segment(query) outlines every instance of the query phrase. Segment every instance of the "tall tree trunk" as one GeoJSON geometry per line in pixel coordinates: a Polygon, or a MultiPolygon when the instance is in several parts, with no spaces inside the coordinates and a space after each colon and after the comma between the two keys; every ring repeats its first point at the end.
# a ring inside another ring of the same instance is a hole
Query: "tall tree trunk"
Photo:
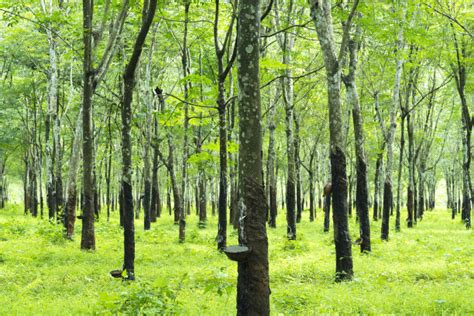
{"type": "Polygon", "coordinates": [[[467,51],[466,44],[463,37],[460,42],[455,34],[454,26],[453,29],[454,45],[456,53],[456,65],[452,65],[454,75],[457,89],[461,103],[462,142],[463,159],[462,164],[462,169],[463,173],[462,180],[462,219],[465,223],[466,228],[471,228],[471,204],[474,204],[474,194],[470,177],[471,171],[471,142],[472,128],[474,121],[469,111],[465,94],[465,87],[467,79],[466,67],[467,51]]]}
{"type": "Polygon", "coordinates": [[[418,167],[418,217],[420,220],[423,219],[425,208],[425,166],[426,162],[424,161],[423,157],[420,157],[420,163],[418,167]]]}
{"type": "MultiPolygon", "coordinates": [[[[159,183],[158,178],[159,174],[158,165],[158,160],[159,156],[158,151],[159,151],[158,144],[153,144],[153,154],[152,177],[152,183],[151,206],[150,214],[151,218],[151,222],[156,222],[157,217],[161,216],[162,207],[160,195],[159,183]]],[[[156,117],[153,119],[154,129],[154,138],[158,140],[158,121],[156,117]]]]}
{"type": "Polygon", "coordinates": [[[152,218],[151,214],[152,204],[151,206],[152,198],[152,181],[150,151],[152,147],[151,138],[153,123],[153,98],[151,86],[151,74],[152,60],[155,43],[155,36],[156,30],[154,30],[152,42],[148,52],[148,60],[146,65],[144,85],[145,91],[145,118],[146,122],[145,127],[145,141],[143,161],[144,163],[143,173],[144,177],[144,197],[143,201],[144,211],[144,230],[150,230],[152,218]]]}
{"type": "Polygon", "coordinates": [[[294,113],[295,133],[294,141],[295,157],[296,186],[296,204],[297,212],[296,221],[297,223],[301,222],[301,218],[303,209],[303,196],[301,180],[301,175],[300,152],[300,127],[299,118],[295,111],[294,113]]]}
{"type": "Polygon", "coordinates": [[[189,85],[186,78],[190,73],[189,71],[188,58],[188,48],[187,41],[188,31],[190,0],[185,0],[184,5],[185,16],[184,23],[183,43],[182,50],[182,67],[184,83],[184,120],[183,124],[184,128],[183,151],[181,191],[183,202],[182,208],[179,214],[179,240],[184,243],[185,239],[185,230],[186,222],[185,218],[187,213],[189,213],[188,198],[189,194],[188,189],[187,162],[189,154],[188,141],[189,117],[189,107],[188,103],[189,93],[189,85]]]}
{"type": "Polygon", "coordinates": [[[226,113],[225,86],[226,79],[231,69],[235,56],[235,50],[229,58],[227,65],[224,65],[224,56],[231,44],[232,30],[235,18],[235,14],[232,15],[231,21],[226,33],[225,39],[221,47],[219,43],[218,31],[219,19],[219,14],[220,0],[215,0],[215,10],[213,34],[214,38],[214,48],[217,59],[218,77],[218,94],[217,101],[219,120],[219,189],[218,212],[218,221],[217,248],[221,250],[226,246],[227,240],[227,152],[227,144],[228,134],[226,121],[227,117],[226,113]]]}
{"type": "MultiPolygon", "coordinates": [[[[168,157],[166,161],[159,150],[158,153],[162,161],[165,165],[168,170],[171,182],[171,190],[173,194],[174,206],[174,220],[175,224],[179,224],[180,215],[184,210],[183,205],[183,201],[178,182],[176,175],[174,160],[174,153],[175,151],[173,135],[170,131],[167,131],[168,149],[168,157]]],[[[160,88],[156,88],[156,92],[158,96],[160,104],[160,110],[165,112],[166,104],[163,96],[163,92],[160,88]]],[[[171,204],[170,191],[168,188],[168,206],[171,216],[171,204]]],[[[184,243],[184,237],[180,233],[180,241],[184,243]]]]}
{"type": "Polygon", "coordinates": [[[92,106],[93,82],[94,76],[92,62],[92,27],[93,5],[92,0],[83,0],[83,34],[84,50],[83,71],[84,75],[83,92],[83,105],[82,109],[83,119],[83,180],[82,184],[84,192],[83,214],[82,221],[81,249],[86,249],[95,250],[94,218],[94,202],[93,175],[94,153],[93,155],[94,146],[92,116],[92,106]]]}
{"type": "Polygon", "coordinates": [[[47,192],[48,216],[50,221],[54,220],[56,213],[56,192],[55,177],[54,173],[55,169],[55,140],[57,131],[55,127],[54,128],[57,114],[56,112],[58,99],[58,94],[57,90],[58,84],[58,73],[57,64],[56,45],[57,47],[56,39],[51,30],[48,30],[49,56],[50,67],[48,75],[48,105],[45,126],[45,141],[46,145],[45,154],[46,154],[47,192]],[[53,132],[51,136],[51,131],[53,132]]]}
{"type": "Polygon", "coordinates": [[[150,0],[148,7],[143,8],[144,15],[141,27],[135,42],[132,54],[123,74],[124,90],[122,105],[122,180],[121,184],[123,192],[124,208],[124,269],[127,271],[127,280],[134,280],[135,238],[134,218],[133,214],[132,167],[132,152],[131,131],[132,111],[131,107],[133,98],[133,92],[135,84],[135,79],[136,69],[138,65],[144,43],[156,12],[157,0],[150,0]]]}
{"type": "MultiPolygon", "coordinates": [[[[277,103],[276,100],[271,104],[269,105],[268,118],[269,139],[268,152],[267,170],[268,180],[268,190],[269,212],[269,226],[273,228],[277,227],[276,226],[277,206],[277,186],[275,171],[276,158],[275,147],[275,131],[276,127],[275,116],[277,103]]],[[[277,96],[280,91],[277,90],[277,96]]]]}
{"type": "Polygon", "coordinates": [[[409,182],[407,196],[407,209],[408,213],[407,226],[408,228],[412,228],[416,216],[415,212],[414,199],[415,184],[414,177],[414,170],[415,166],[414,157],[414,128],[412,119],[409,113],[407,115],[407,123],[408,145],[408,160],[409,182]]]}
{"type": "Polygon", "coordinates": [[[111,117],[112,115],[110,110],[107,119],[108,140],[107,143],[107,154],[106,177],[106,193],[107,215],[107,221],[111,220],[110,219],[110,210],[111,206],[114,211],[113,198],[111,195],[111,186],[112,164],[112,159],[113,151],[112,153],[113,141],[111,123],[111,117]]]}
{"type": "Polygon", "coordinates": [[[219,181],[218,215],[218,223],[217,246],[219,250],[224,248],[226,246],[227,234],[227,142],[226,119],[226,112],[224,96],[225,97],[224,82],[219,82],[218,97],[219,127],[219,174],[220,172],[219,181]]]}
{"type": "Polygon", "coordinates": [[[25,152],[23,157],[23,161],[25,165],[24,173],[23,178],[23,197],[24,211],[24,215],[27,215],[29,211],[29,190],[28,186],[29,180],[29,161],[27,152],[25,152]]]}
{"type": "MultiPolygon", "coordinates": [[[[238,158],[236,154],[230,154],[230,159],[234,162],[231,167],[229,176],[230,184],[230,208],[233,215],[230,219],[234,229],[238,229],[238,216],[239,218],[238,209],[238,158]]],[[[231,100],[229,105],[228,118],[228,142],[230,143],[234,138],[237,139],[237,131],[235,131],[235,111],[236,104],[235,100],[231,100]]],[[[229,85],[230,87],[228,97],[233,99],[234,95],[234,81],[232,71],[229,71],[229,85]]]]}
{"type": "Polygon", "coordinates": [[[395,229],[396,231],[400,231],[400,227],[401,205],[401,196],[402,192],[401,187],[403,168],[404,149],[405,145],[405,120],[406,116],[404,112],[403,112],[401,116],[401,130],[400,128],[401,133],[400,146],[399,160],[398,169],[397,192],[396,218],[395,225],[395,229]]]}
{"type": "MultiPolygon", "coordinates": [[[[321,48],[322,48],[327,80],[328,101],[329,111],[330,145],[331,175],[332,177],[332,197],[334,232],[334,237],[336,252],[336,281],[351,280],[353,276],[353,268],[351,244],[348,222],[347,189],[346,160],[342,113],[340,96],[341,74],[340,62],[342,58],[336,56],[335,45],[332,22],[331,5],[331,0],[311,0],[311,16],[315,24],[321,48]]],[[[351,17],[354,13],[357,6],[358,2],[356,1],[345,25],[344,30],[343,39],[340,50],[339,56],[343,56],[347,43],[347,38],[351,24],[351,17]]]]}
{"type": "Polygon", "coordinates": [[[59,102],[57,102],[56,106],[54,123],[53,130],[54,147],[55,177],[54,183],[55,187],[55,200],[56,208],[55,210],[58,222],[64,222],[64,202],[63,195],[62,168],[62,158],[61,133],[61,123],[59,113],[59,102]]]}
{"type": "Polygon", "coordinates": [[[388,240],[389,236],[389,224],[390,212],[393,206],[392,174],[393,158],[393,143],[396,126],[396,112],[400,105],[399,99],[400,93],[400,86],[403,62],[402,52],[403,46],[402,30],[400,30],[398,36],[397,51],[400,55],[397,59],[394,88],[393,90],[392,103],[390,109],[390,124],[387,130],[386,141],[387,153],[384,185],[383,202],[383,209],[381,233],[381,240],[388,240]]]}
{"type": "Polygon", "coordinates": [[[237,315],[269,315],[270,311],[269,297],[270,293],[268,269],[268,242],[266,232],[266,216],[265,197],[262,182],[262,145],[261,126],[259,64],[260,16],[260,0],[240,0],[239,5],[239,19],[237,36],[239,103],[239,136],[240,141],[239,152],[239,179],[240,185],[239,204],[240,212],[239,241],[252,249],[246,260],[238,263],[237,306],[237,315]]]}
{"type": "MultiPolygon", "coordinates": [[[[206,183],[205,184],[206,177],[204,167],[202,164],[199,164],[198,169],[198,177],[196,189],[196,207],[197,215],[199,215],[199,228],[206,228],[207,216],[207,206],[206,183]]],[[[196,149],[196,154],[200,154],[202,151],[202,128],[203,127],[199,126],[196,135],[195,139],[196,149]]]]}
{"type": "MultiPolygon", "coordinates": [[[[285,76],[281,79],[283,98],[285,106],[285,117],[286,131],[287,161],[286,199],[285,199],[287,212],[286,216],[287,224],[287,238],[294,241],[296,238],[296,179],[295,153],[294,130],[294,84],[292,68],[291,69],[292,58],[291,53],[295,43],[294,35],[288,32],[284,32],[280,45],[282,50],[282,63],[289,66],[285,68],[285,76]]],[[[287,16],[288,14],[287,23],[289,25],[294,24],[293,9],[293,0],[288,1],[287,16]]],[[[277,16],[277,27],[280,26],[278,15],[277,16]]]]}
{"type": "MultiPolygon", "coordinates": [[[[379,203],[380,191],[380,184],[382,176],[382,169],[383,151],[382,151],[378,153],[376,163],[375,169],[374,186],[374,195],[373,216],[373,221],[377,221],[379,217],[379,211],[380,207],[379,203]]],[[[385,142],[384,141],[382,148],[384,149],[385,142]]]]}
{"type": "Polygon", "coordinates": [[[69,163],[68,183],[66,200],[65,211],[65,222],[66,234],[67,238],[72,238],[74,232],[74,228],[76,213],[75,215],[77,188],[77,179],[78,171],[80,163],[81,155],[82,127],[82,116],[83,114],[81,109],[78,115],[76,123],[73,145],[71,156],[69,163]]]}
{"type": "Polygon", "coordinates": [[[369,215],[368,200],[367,166],[364,142],[365,138],[363,128],[363,121],[360,106],[360,102],[357,90],[355,79],[357,67],[357,57],[359,46],[361,29],[357,26],[355,38],[350,40],[348,47],[350,59],[349,64],[349,71],[347,75],[343,77],[345,86],[347,91],[346,94],[348,104],[352,106],[352,113],[354,130],[356,161],[356,203],[357,215],[359,219],[360,231],[360,238],[361,252],[371,252],[369,215]]]}

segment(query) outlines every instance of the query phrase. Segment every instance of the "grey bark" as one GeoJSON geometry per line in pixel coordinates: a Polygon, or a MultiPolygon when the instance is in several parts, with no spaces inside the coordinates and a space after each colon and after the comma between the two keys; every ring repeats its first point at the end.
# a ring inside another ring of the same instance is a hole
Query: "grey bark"
{"type": "Polygon", "coordinates": [[[240,142],[239,151],[239,205],[240,211],[239,242],[248,246],[252,251],[245,261],[238,262],[237,305],[237,315],[269,315],[270,311],[269,297],[270,293],[268,269],[268,242],[266,232],[266,207],[262,175],[262,145],[261,126],[259,64],[260,16],[260,0],[240,0],[239,5],[239,19],[237,37],[237,54],[239,97],[239,138],[240,142]]]}

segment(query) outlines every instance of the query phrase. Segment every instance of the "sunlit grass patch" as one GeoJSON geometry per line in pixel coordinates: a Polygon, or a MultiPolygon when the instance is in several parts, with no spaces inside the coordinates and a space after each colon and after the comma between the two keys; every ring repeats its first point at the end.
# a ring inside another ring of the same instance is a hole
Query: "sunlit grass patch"
{"type": "MultiPolygon", "coordinates": [[[[167,214],[157,220],[150,231],[143,232],[143,220],[136,220],[136,282],[130,283],[114,279],[109,275],[109,271],[122,267],[122,232],[118,224],[117,214],[113,213],[109,224],[103,217],[96,224],[97,250],[93,252],[80,251],[80,221],[76,228],[76,235],[73,241],[63,239],[61,228],[44,220],[24,216],[20,208],[10,206],[0,212],[0,314],[42,314],[53,315],[76,314],[142,314],[235,315],[235,305],[237,266],[216,250],[216,218],[210,218],[206,229],[199,229],[196,216],[187,217],[187,241],[183,244],[178,243],[178,228],[167,214]]],[[[272,314],[362,313],[367,314],[391,313],[400,314],[474,314],[474,235],[457,220],[451,221],[449,211],[437,210],[428,214],[413,230],[402,226],[402,232],[396,233],[392,229],[388,243],[380,241],[380,222],[372,223],[372,254],[360,254],[358,245],[353,247],[355,277],[353,282],[334,283],[335,262],[332,230],[324,234],[321,216],[311,224],[307,219],[307,211],[303,215],[303,222],[297,226],[297,241],[287,241],[284,217],[280,215],[276,229],[268,229],[272,314]]],[[[356,236],[358,229],[354,217],[350,221],[352,238],[356,236]]],[[[229,244],[237,243],[237,234],[229,228],[229,244]]]]}

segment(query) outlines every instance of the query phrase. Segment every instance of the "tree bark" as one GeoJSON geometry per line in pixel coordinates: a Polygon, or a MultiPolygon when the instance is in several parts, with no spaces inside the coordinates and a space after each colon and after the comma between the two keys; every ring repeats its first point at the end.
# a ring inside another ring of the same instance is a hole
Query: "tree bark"
{"type": "Polygon", "coordinates": [[[350,40],[348,47],[350,60],[349,63],[349,71],[347,75],[343,77],[345,86],[347,91],[346,96],[348,104],[352,106],[352,113],[354,130],[356,161],[356,205],[357,215],[359,219],[360,231],[360,240],[361,252],[371,252],[369,215],[368,200],[368,192],[367,169],[366,157],[364,144],[365,138],[363,127],[363,121],[360,106],[360,102],[357,90],[355,79],[357,67],[357,57],[359,46],[361,29],[357,26],[355,38],[350,40]]]}
{"type": "Polygon", "coordinates": [[[400,29],[398,34],[397,45],[397,49],[396,51],[398,55],[396,65],[395,76],[395,80],[392,97],[392,103],[390,109],[390,124],[387,130],[386,141],[387,153],[384,185],[383,202],[383,211],[382,218],[381,237],[382,240],[388,240],[389,236],[389,223],[390,213],[393,208],[392,171],[393,161],[393,143],[396,126],[396,114],[400,104],[400,90],[401,76],[403,69],[403,46],[404,48],[403,39],[403,29],[400,29]]]}
{"type": "Polygon", "coordinates": [[[75,210],[76,206],[77,184],[77,175],[81,157],[81,153],[82,129],[82,108],[78,115],[75,129],[75,133],[73,142],[73,146],[71,156],[69,164],[68,183],[66,202],[65,211],[65,222],[66,234],[67,238],[72,238],[74,232],[75,216],[76,218],[75,210]]]}
{"type": "Polygon", "coordinates": [[[300,152],[300,127],[299,118],[296,112],[294,112],[295,134],[294,140],[295,158],[295,162],[296,184],[296,205],[297,211],[296,222],[299,223],[301,222],[302,213],[303,209],[303,196],[301,181],[301,175],[300,152]]]}
{"type": "Polygon", "coordinates": [[[81,249],[95,250],[94,218],[94,201],[93,178],[93,152],[94,146],[92,122],[92,107],[93,81],[94,75],[92,65],[92,27],[93,5],[92,0],[83,0],[83,32],[84,52],[83,71],[84,75],[83,92],[83,106],[82,110],[83,118],[83,180],[82,184],[84,192],[84,198],[82,224],[81,249]]]}
{"type": "Polygon", "coordinates": [[[179,214],[179,238],[180,242],[184,242],[185,240],[186,214],[189,213],[188,194],[188,186],[187,163],[189,154],[188,141],[189,119],[189,107],[188,103],[189,93],[189,84],[186,78],[189,74],[188,55],[188,46],[187,41],[188,31],[190,0],[184,0],[184,25],[183,42],[181,58],[184,83],[184,120],[183,125],[184,129],[183,148],[182,171],[181,194],[183,201],[181,211],[179,214]]]}
{"type": "Polygon", "coordinates": [[[226,246],[227,240],[227,161],[228,157],[227,152],[227,141],[228,135],[226,119],[227,119],[225,93],[225,82],[233,64],[235,57],[235,50],[229,58],[227,65],[224,65],[224,56],[231,44],[232,30],[236,14],[232,14],[232,18],[223,43],[221,48],[219,43],[218,32],[220,0],[215,0],[215,10],[213,34],[214,40],[214,48],[217,59],[218,77],[217,75],[218,82],[217,86],[218,92],[217,102],[219,119],[219,189],[218,212],[218,222],[217,247],[220,251],[226,246]]]}
{"type": "MultiPolygon", "coordinates": [[[[336,281],[351,280],[353,276],[353,267],[351,245],[348,222],[347,189],[346,161],[345,146],[342,123],[342,113],[340,95],[341,74],[340,59],[336,55],[332,23],[331,5],[331,1],[327,0],[311,0],[311,16],[315,24],[321,48],[323,52],[323,57],[326,71],[329,113],[330,143],[331,177],[332,175],[332,199],[334,231],[334,237],[336,252],[336,281]]],[[[353,15],[359,1],[356,1],[348,20],[345,25],[342,44],[340,50],[340,57],[344,53],[351,22],[349,18],[353,15]]]]}
{"type": "MultiPolygon", "coordinates": [[[[291,67],[292,59],[291,52],[294,47],[295,40],[294,35],[288,32],[284,32],[280,42],[280,46],[282,50],[282,63],[288,66],[285,69],[285,75],[281,80],[282,90],[285,107],[286,140],[287,156],[286,198],[285,201],[287,213],[286,215],[287,225],[287,238],[290,240],[296,240],[296,170],[295,161],[294,120],[294,81],[291,67]]],[[[293,0],[288,1],[287,16],[287,25],[294,24],[293,9],[293,0]]],[[[280,29],[280,20],[277,14],[276,24],[280,29]]]]}
{"type": "Polygon", "coordinates": [[[276,101],[269,105],[268,118],[269,140],[268,151],[267,170],[268,182],[268,186],[269,214],[269,227],[276,228],[277,206],[277,191],[276,184],[277,186],[275,171],[276,158],[275,147],[275,132],[276,126],[275,117],[277,102],[276,101]]]}
{"type": "Polygon", "coordinates": [[[133,52],[123,74],[124,90],[122,105],[122,184],[124,207],[124,269],[127,271],[127,280],[134,280],[135,238],[132,185],[132,153],[131,130],[133,90],[134,90],[136,69],[140,58],[143,46],[155,14],[157,4],[157,0],[150,0],[148,7],[143,10],[145,16],[133,48],[133,52]]]}
{"type": "Polygon", "coordinates": [[[268,242],[266,232],[266,214],[265,197],[262,182],[262,159],[261,155],[262,147],[260,102],[259,58],[260,12],[260,0],[240,0],[239,5],[239,19],[237,36],[239,103],[239,136],[240,141],[239,152],[239,177],[240,187],[239,202],[240,214],[239,239],[240,243],[245,244],[252,250],[248,256],[247,260],[238,263],[237,306],[237,315],[269,315],[270,311],[269,297],[270,293],[268,269],[268,242]]]}
{"type": "MultiPolygon", "coordinates": [[[[151,227],[152,217],[151,212],[152,214],[152,177],[150,151],[152,148],[152,142],[151,142],[153,123],[153,98],[151,86],[151,74],[152,60],[155,43],[155,31],[153,36],[151,45],[148,52],[148,59],[145,68],[145,78],[144,82],[145,94],[144,98],[145,100],[145,118],[146,122],[144,127],[145,129],[145,142],[143,160],[144,165],[143,169],[144,183],[144,196],[143,200],[144,212],[144,230],[149,230],[151,227]]],[[[156,220],[156,213],[155,218],[156,220]]]]}
{"type": "Polygon", "coordinates": [[[466,68],[466,61],[467,57],[466,48],[466,44],[464,40],[458,41],[455,31],[453,26],[454,45],[456,53],[456,65],[452,65],[452,67],[456,83],[456,86],[461,103],[462,142],[463,157],[462,166],[463,173],[462,180],[462,219],[465,223],[467,229],[471,228],[471,204],[474,204],[474,194],[470,177],[471,171],[471,137],[472,133],[473,119],[470,114],[465,94],[465,87],[467,79],[466,68]]]}
{"type": "Polygon", "coordinates": [[[328,193],[324,195],[323,209],[324,213],[324,226],[323,231],[325,232],[329,232],[330,226],[330,217],[331,197],[331,193],[328,193]]]}

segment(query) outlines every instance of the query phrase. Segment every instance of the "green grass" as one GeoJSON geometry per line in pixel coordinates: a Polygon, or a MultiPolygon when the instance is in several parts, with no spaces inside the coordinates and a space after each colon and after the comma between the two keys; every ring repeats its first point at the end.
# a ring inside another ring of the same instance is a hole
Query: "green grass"
{"type": "MultiPolygon", "coordinates": [[[[86,252],[79,250],[80,224],[76,226],[76,240],[63,240],[61,228],[48,222],[22,215],[21,207],[10,206],[0,212],[0,315],[33,314],[61,315],[74,314],[109,314],[113,313],[140,314],[235,315],[236,264],[215,250],[216,218],[211,217],[207,229],[198,229],[195,215],[188,217],[186,243],[178,244],[178,229],[167,214],[152,225],[152,231],[143,232],[143,221],[136,221],[136,283],[125,282],[109,277],[109,271],[122,267],[122,233],[115,214],[110,224],[103,220],[96,224],[96,252],[86,252]]],[[[367,314],[474,314],[474,233],[466,230],[459,220],[451,221],[449,211],[439,210],[426,213],[425,219],[413,229],[402,228],[402,232],[396,234],[392,229],[389,243],[380,241],[380,222],[372,223],[372,255],[361,255],[357,246],[353,246],[355,278],[353,282],[333,283],[335,262],[332,232],[323,234],[321,213],[317,214],[317,222],[309,223],[306,211],[302,223],[298,225],[298,241],[290,242],[285,239],[284,211],[280,212],[277,229],[269,229],[271,296],[271,313],[278,314],[362,313],[367,314]]],[[[357,229],[355,220],[351,219],[351,234],[355,241],[357,229]]],[[[236,242],[237,234],[230,229],[230,243],[236,242]]]]}

